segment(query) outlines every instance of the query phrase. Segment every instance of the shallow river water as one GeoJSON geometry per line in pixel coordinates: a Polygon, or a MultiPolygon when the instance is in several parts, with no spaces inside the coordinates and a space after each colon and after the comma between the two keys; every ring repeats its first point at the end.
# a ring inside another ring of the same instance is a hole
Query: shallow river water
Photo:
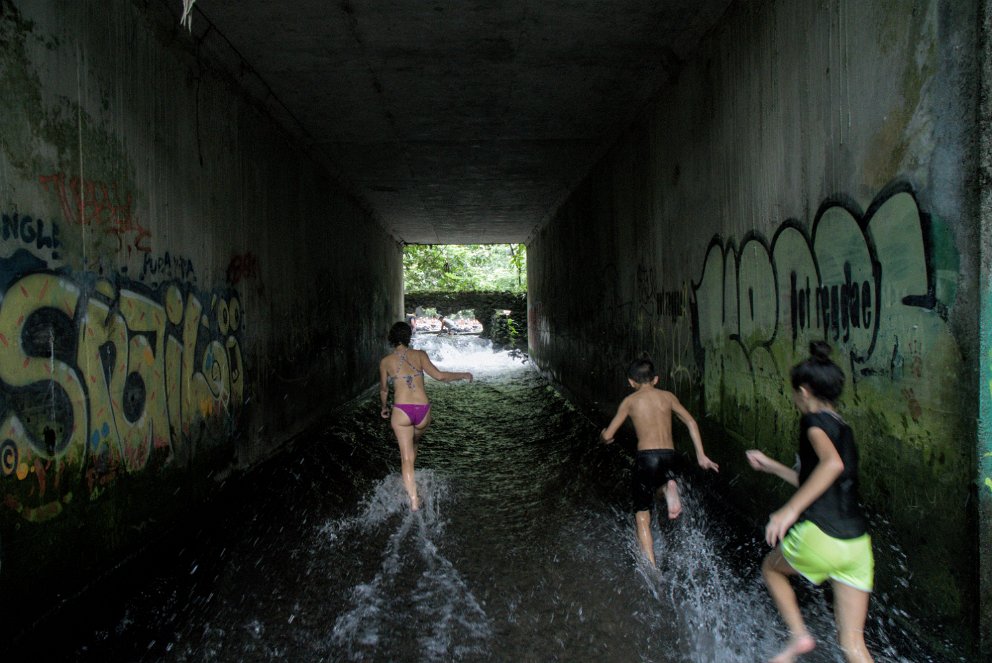
{"type": "MultiPolygon", "coordinates": [[[[629,504],[630,446],[597,444],[598,426],[576,411],[521,357],[495,352],[476,338],[414,339],[445,370],[473,370],[475,382],[428,383],[435,420],[419,448],[417,478],[426,508],[411,514],[399,476],[399,454],[387,423],[379,418],[377,392],[229,486],[188,539],[162,545],[137,564],[144,570],[105,596],[105,608],[58,628],[68,636],[60,653],[70,660],[227,661],[710,661],[751,663],[768,658],[785,639],[784,630],[761,583],[758,564],[766,549],[755,532],[743,531],[711,495],[725,477],[700,477],[685,463],[683,516],[673,523],[654,521],[657,570],[640,561],[629,504]]],[[[803,661],[839,661],[827,599],[818,590],[799,592],[820,647],[803,661]]],[[[934,660],[906,649],[884,609],[873,603],[869,640],[880,661],[934,660]]]]}

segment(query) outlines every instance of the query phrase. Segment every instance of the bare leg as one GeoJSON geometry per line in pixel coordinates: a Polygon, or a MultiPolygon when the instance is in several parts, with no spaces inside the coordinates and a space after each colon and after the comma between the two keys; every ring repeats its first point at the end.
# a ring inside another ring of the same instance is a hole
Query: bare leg
{"type": "Polygon", "coordinates": [[[669,480],[664,488],[664,492],[668,508],[668,517],[672,520],[676,519],[682,512],[682,506],[678,489],[677,484],[674,480],[669,480]]]}
{"type": "Polygon", "coordinates": [[[413,440],[415,447],[423,436],[432,419],[430,411],[428,411],[424,418],[414,429],[414,435],[413,440]]]}
{"type": "Polygon", "coordinates": [[[391,423],[399,445],[401,458],[401,471],[403,483],[411,501],[411,509],[416,512],[420,507],[420,502],[417,492],[414,467],[416,455],[415,432],[414,426],[410,424],[408,415],[397,408],[393,408],[391,423]]]}
{"type": "Polygon", "coordinates": [[[833,582],[835,613],[840,644],[847,660],[851,663],[871,663],[873,659],[867,649],[864,639],[864,626],[867,614],[869,599],[869,593],[838,582],[833,582]]]}
{"type": "Polygon", "coordinates": [[[635,516],[637,532],[637,536],[642,550],[652,565],[656,564],[653,548],[653,540],[650,528],[650,511],[638,511],[635,516]]]}
{"type": "Polygon", "coordinates": [[[806,653],[814,649],[815,641],[806,629],[790,579],[796,572],[781,555],[780,548],[776,549],[767,555],[762,564],[762,571],[765,583],[783,619],[789,628],[791,636],[788,645],[772,659],[772,663],[789,663],[795,660],[796,656],[806,653]]]}
{"type": "MultiPolygon", "coordinates": [[[[423,420],[417,426],[413,427],[413,437],[412,442],[414,459],[416,456],[419,443],[431,421],[431,416],[429,410],[423,420]]],[[[414,482],[414,491],[411,498],[411,511],[418,511],[423,505],[422,501],[417,494],[416,484],[414,482]]],[[[411,475],[413,472],[413,460],[410,464],[411,470],[411,475]]]]}

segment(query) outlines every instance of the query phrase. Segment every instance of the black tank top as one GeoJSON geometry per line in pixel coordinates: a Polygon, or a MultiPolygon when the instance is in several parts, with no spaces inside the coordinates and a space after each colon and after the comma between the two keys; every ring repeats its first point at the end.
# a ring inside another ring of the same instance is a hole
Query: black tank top
{"type": "Polygon", "coordinates": [[[827,491],[809,506],[799,519],[811,521],[827,534],[840,539],[851,539],[863,535],[867,530],[865,517],[859,501],[858,484],[858,454],[852,430],[838,415],[828,412],[803,414],[800,423],[799,453],[800,457],[799,480],[801,486],[810,477],[818,462],[818,457],[808,438],[808,430],[812,427],[820,428],[826,433],[836,449],[844,465],[844,470],[827,491]]]}

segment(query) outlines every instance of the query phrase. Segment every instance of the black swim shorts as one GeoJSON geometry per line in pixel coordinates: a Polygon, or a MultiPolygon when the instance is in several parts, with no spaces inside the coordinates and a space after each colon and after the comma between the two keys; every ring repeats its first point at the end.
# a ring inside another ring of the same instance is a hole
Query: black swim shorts
{"type": "Polygon", "coordinates": [[[669,479],[674,479],[674,470],[677,457],[674,449],[650,449],[637,451],[633,475],[632,491],[634,511],[648,511],[652,510],[658,488],[666,484],[669,479]]]}

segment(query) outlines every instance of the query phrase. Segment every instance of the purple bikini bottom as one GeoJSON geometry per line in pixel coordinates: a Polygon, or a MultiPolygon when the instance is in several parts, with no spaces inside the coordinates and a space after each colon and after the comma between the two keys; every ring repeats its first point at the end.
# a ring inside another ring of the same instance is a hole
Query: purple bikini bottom
{"type": "Polygon", "coordinates": [[[426,404],[394,404],[394,407],[406,413],[409,418],[412,425],[415,426],[419,425],[424,419],[430,411],[430,403],[426,404]]]}

